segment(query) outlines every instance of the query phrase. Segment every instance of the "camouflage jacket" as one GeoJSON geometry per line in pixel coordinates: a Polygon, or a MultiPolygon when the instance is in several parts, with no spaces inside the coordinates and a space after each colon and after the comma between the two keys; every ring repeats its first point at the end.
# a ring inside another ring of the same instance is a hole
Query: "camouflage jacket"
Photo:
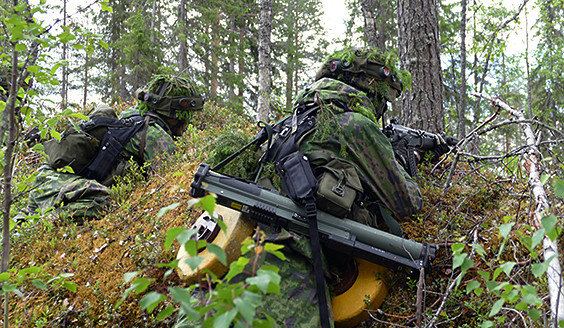
{"type": "Polygon", "coordinates": [[[295,100],[296,104],[312,104],[317,100],[321,108],[318,113],[318,120],[316,131],[306,136],[299,146],[302,152],[310,157],[317,152],[347,161],[353,164],[358,170],[365,193],[375,199],[379,200],[399,218],[409,217],[421,210],[422,206],[422,198],[418,185],[395,160],[390,140],[381,131],[379,125],[361,113],[368,111],[375,112],[374,106],[364,93],[340,81],[328,78],[324,78],[317,81],[300,92],[295,100]]]}
{"type": "MultiPolygon", "coordinates": [[[[27,208],[23,211],[32,214],[38,210],[44,212],[49,209],[53,209],[56,214],[69,214],[76,219],[84,217],[97,217],[106,209],[110,202],[110,198],[108,186],[113,185],[115,176],[123,176],[129,172],[129,160],[132,156],[136,160],[140,158],[139,154],[140,142],[143,131],[140,131],[129,140],[122,152],[122,157],[112,169],[108,177],[100,183],[94,180],[87,179],[78,175],[67,173],[61,173],[47,165],[43,166],[38,170],[38,174],[32,185],[27,208]]],[[[170,154],[174,152],[176,147],[172,136],[164,129],[168,127],[163,121],[164,128],[155,121],[159,118],[152,118],[146,132],[146,141],[143,157],[144,161],[152,161],[160,154],[165,153],[170,154]]],[[[138,109],[134,107],[125,111],[120,115],[120,119],[128,118],[138,113],[138,109]]]]}
{"type": "MultiPolygon", "coordinates": [[[[157,118],[152,117],[148,127],[143,157],[144,161],[150,161],[156,158],[160,154],[165,153],[172,154],[177,149],[171,133],[168,129],[168,125],[163,121],[157,118]],[[160,120],[162,124],[159,124],[154,120],[160,120]]],[[[142,131],[140,131],[131,138],[129,142],[125,146],[123,152],[124,157],[129,157],[133,156],[135,158],[139,157],[140,150],[138,149],[141,142],[142,131]]],[[[140,114],[137,107],[133,107],[121,113],[120,119],[128,118],[136,114],[140,114]]]]}

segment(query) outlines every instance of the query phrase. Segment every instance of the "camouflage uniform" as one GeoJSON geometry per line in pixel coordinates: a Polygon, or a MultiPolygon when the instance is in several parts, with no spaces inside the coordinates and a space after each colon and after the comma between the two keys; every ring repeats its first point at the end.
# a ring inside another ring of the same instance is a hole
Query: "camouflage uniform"
{"type": "MultiPolygon", "coordinates": [[[[302,104],[313,104],[315,96],[321,101],[316,131],[307,135],[299,145],[300,151],[311,158],[320,158],[319,153],[325,154],[332,158],[338,158],[352,163],[358,170],[364,190],[369,198],[380,201],[398,217],[410,217],[422,208],[422,196],[416,183],[394,159],[392,147],[389,140],[381,131],[377,124],[362,114],[363,110],[374,111],[374,106],[364,93],[338,80],[327,78],[322,78],[300,92],[295,102],[302,104]],[[320,123],[324,118],[327,120],[325,128],[321,131],[320,123]],[[346,104],[348,111],[334,104],[335,103],[346,104]]],[[[267,240],[285,245],[282,250],[289,260],[285,262],[269,255],[265,260],[265,264],[279,266],[281,278],[281,295],[270,294],[265,297],[264,306],[268,314],[274,318],[280,327],[320,327],[320,320],[312,258],[309,238],[303,237],[284,231],[280,234],[270,234],[267,240]]],[[[378,226],[372,214],[364,209],[364,216],[352,218],[372,226],[378,226]]]]}
{"type": "MultiPolygon", "coordinates": [[[[148,82],[147,87],[137,90],[136,96],[139,101],[137,106],[126,110],[120,115],[120,119],[126,119],[136,115],[141,115],[149,119],[147,128],[142,127],[140,131],[133,135],[123,148],[121,154],[117,158],[117,163],[112,167],[104,180],[97,182],[73,174],[61,173],[48,166],[44,166],[39,170],[37,178],[33,184],[28,203],[29,205],[25,212],[32,213],[39,209],[43,211],[52,207],[58,212],[73,212],[73,218],[78,218],[83,215],[90,217],[97,217],[109,203],[110,198],[108,186],[113,185],[115,176],[125,176],[129,171],[131,158],[141,165],[146,161],[153,161],[160,153],[171,154],[177,149],[174,140],[174,136],[181,136],[194,112],[202,109],[205,98],[198,94],[198,88],[190,81],[178,76],[157,75],[148,82]],[[140,150],[144,140],[143,154],[140,150]]],[[[91,118],[98,117],[117,119],[114,111],[106,105],[101,105],[91,114],[91,118]]]]}
{"type": "MultiPolygon", "coordinates": [[[[56,213],[69,213],[73,218],[92,217],[97,217],[109,206],[110,200],[109,186],[113,185],[115,176],[122,176],[128,173],[129,163],[129,158],[140,159],[139,147],[142,130],[130,139],[122,152],[122,158],[112,169],[110,176],[101,183],[73,174],[59,172],[48,165],[44,165],[38,170],[38,174],[32,185],[32,189],[29,196],[28,205],[25,212],[32,214],[38,209],[43,212],[50,208],[54,209],[56,213]]],[[[170,133],[154,121],[148,125],[143,160],[150,161],[156,158],[160,153],[172,154],[176,148],[173,138],[170,133]]],[[[120,115],[120,119],[131,117],[140,111],[136,106],[125,111],[120,115]]],[[[163,126],[168,126],[163,122],[163,126]]]]}
{"type": "Polygon", "coordinates": [[[304,103],[313,103],[316,94],[322,102],[322,110],[329,114],[329,127],[324,136],[320,133],[313,133],[306,136],[300,145],[300,150],[310,158],[314,158],[317,152],[327,154],[332,158],[339,158],[351,163],[357,168],[366,194],[375,200],[379,200],[399,218],[410,217],[422,209],[422,198],[419,188],[416,183],[396,161],[389,139],[382,132],[378,125],[363,115],[359,113],[358,107],[362,106],[371,111],[375,107],[364,94],[349,85],[337,80],[323,77],[298,94],[298,99],[304,103]],[[349,111],[335,105],[335,99],[347,105],[349,111]]]}

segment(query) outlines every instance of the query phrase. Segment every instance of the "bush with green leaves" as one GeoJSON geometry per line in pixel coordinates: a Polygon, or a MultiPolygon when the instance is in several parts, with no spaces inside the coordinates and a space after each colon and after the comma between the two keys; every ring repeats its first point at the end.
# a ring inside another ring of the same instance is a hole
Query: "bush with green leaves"
{"type": "MultiPolygon", "coordinates": [[[[165,306],[155,317],[159,320],[163,320],[174,313],[178,313],[177,327],[189,327],[271,327],[272,318],[259,310],[264,296],[270,293],[280,294],[280,279],[277,266],[259,265],[259,258],[266,253],[272,254],[283,260],[287,260],[280,250],[283,246],[272,243],[265,243],[261,233],[257,231],[255,239],[248,238],[241,245],[242,256],[230,264],[227,263],[225,251],[215,244],[194,238],[198,231],[194,229],[172,228],[167,231],[165,247],[168,251],[175,241],[184,246],[190,257],[184,261],[195,271],[203,260],[197,251],[205,248],[217,257],[222,264],[229,267],[227,274],[221,277],[206,269],[202,270],[199,282],[187,287],[168,287],[168,291],[148,291],[154,279],[142,276],[143,270],[127,273],[124,277],[125,281],[132,284],[124,293],[121,301],[115,305],[119,306],[131,293],[145,294],[140,301],[141,308],[149,313],[153,312],[161,302],[167,300],[174,305],[165,306]],[[243,274],[247,278],[240,278],[243,274]]],[[[190,205],[199,206],[209,213],[214,213],[215,199],[211,194],[199,199],[192,199],[190,205]]],[[[169,263],[157,264],[157,267],[168,267],[165,278],[178,268],[178,259],[169,263]]],[[[226,232],[227,226],[220,220],[215,220],[222,230],[226,232]]],[[[166,211],[174,209],[174,205],[160,210],[158,215],[163,215],[166,211]]]]}
{"type": "MultiPolygon", "coordinates": [[[[475,253],[479,256],[482,264],[487,269],[477,269],[477,277],[467,282],[465,290],[466,294],[473,294],[479,299],[485,299],[484,302],[473,304],[473,308],[480,318],[480,328],[504,326],[508,324],[507,312],[517,313],[524,326],[535,326],[534,322],[540,319],[542,314],[541,308],[544,303],[540,295],[547,292],[546,273],[551,259],[540,260],[539,256],[542,252],[542,242],[546,236],[554,241],[561,235],[562,230],[557,224],[557,217],[553,215],[548,215],[543,217],[541,221],[542,227],[536,230],[529,225],[522,225],[520,229],[515,229],[517,222],[511,222],[512,217],[506,216],[503,223],[498,228],[502,241],[497,251],[495,264],[489,261],[484,247],[477,243],[467,245],[463,243],[457,243],[450,246],[453,253],[453,269],[459,268],[461,272],[454,283],[457,289],[460,285],[463,277],[471,269],[476,267],[476,262],[473,258],[475,253]],[[515,272],[518,266],[525,266],[521,270],[534,277],[530,279],[517,278],[515,272]],[[525,249],[529,252],[524,256],[529,258],[524,261],[518,261],[515,251],[516,248],[525,249]],[[508,243],[513,243],[515,238],[520,244],[509,249],[508,243]],[[512,239],[513,232],[517,237],[512,239]],[[516,260],[508,260],[511,256],[516,260]]],[[[564,197],[564,181],[557,179],[554,183],[555,194],[560,197],[564,197]]],[[[557,326],[564,327],[564,321],[560,321],[557,326]]]]}

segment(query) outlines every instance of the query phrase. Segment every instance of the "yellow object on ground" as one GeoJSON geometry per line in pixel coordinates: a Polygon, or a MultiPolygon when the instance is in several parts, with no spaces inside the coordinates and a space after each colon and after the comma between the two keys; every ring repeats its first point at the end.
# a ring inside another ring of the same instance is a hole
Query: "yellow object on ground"
{"type": "MultiPolygon", "coordinates": [[[[242,217],[241,213],[218,204],[215,208],[215,212],[223,221],[227,226],[227,232],[220,231],[213,240],[213,244],[217,245],[225,251],[228,265],[239,258],[241,254],[241,245],[242,241],[251,235],[256,225],[255,221],[242,217]]],[[[190,257],[182,244],[176,258],[180,260],[178,267],[178,273],[181,278],[189,284],[195,284],[198,280],[198,272],[191,269],[184,261],[190,257]]],[[[219,277],[223,276],[227,272],[228,268],[219,262],[216,256],[206,249],[201,252],[197,255],[205,258],[199,266],[199,270],[208,269],[219,277]]],[[[196,223],[209,214],[206,212],[200,216],[196,223]]]]}
{"type": "Polygon", "coordinates": [[[369,308],[364,301],[367,294],[370,299],[370,305],[372,309],[377,309],[380,307],[388,293],[388,286],[384,280],[389,276],[388,270],[381,266],[362,259],[356,258],[358,266],[358,276],[353,285],[345,292],[333,298],[332,303],[335,326],[336,328],[354,327],[369,318],[369,314],[364,310],[369,308]]]}

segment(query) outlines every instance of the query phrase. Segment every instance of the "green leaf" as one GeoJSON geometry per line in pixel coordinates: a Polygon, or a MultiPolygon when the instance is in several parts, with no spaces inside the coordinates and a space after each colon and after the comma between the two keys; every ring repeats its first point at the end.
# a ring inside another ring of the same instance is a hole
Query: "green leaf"
{"type": "Polygon", "coordinates": [[[483,293],[484,289],[485,288],[476,288],[474,291],[474,292],[476,296],[480,296],[483,293]]]}
{"type": "Polygon", "coordinates": [[[464,254],[458,254],[454,256],[453,261],[453,270],[461,266],[464,262],[467,257],[467,254],[463,253],[464,254]]]}
{"type": "Polygon", "coordinates": [[[541,263],[536,263],[531,265],[531,270],[533,274],[536,278],[540,278],[547,270],[550,264],[550,263],[554,257],[553,255],[548,261],[545,261],[541,263]]]}
{"type": "Polygon", "coordinates": [[[469,269],[473,267],[475,263],[474,262],[471,258],[466,257],[464,260],[463,264],[461,266],[461,270],[464,272],[468,271],[469,269]]]}
{"type": "Polygon", "coordinates": [[[242,299],[243,298],[234,298],[233,302],[237,310],[245,319],[248,323],[252,323],[256,312],[256,309],[257,305],[242,299]]]}
{"type": "Polygon", "coordinates": [[[196,257],[191,257],[183,261],[194,271],[196,270],[204,259],[203,257],[199,256],[194,256],[196,257]]]}
{"type": "Polygon", "coordinates": [[[212,243],[211,243],[207,245],[207,250],[216,256],[217,258],[220,262],[221,263],[226,266],[228,265],[225,251],[219,246],[212,243]]]}
{"type": "Polygon", "coordinates": [[[529,308],[528,311],[528,313],[533,322],[539,319],[542,313],[541,311],[535,308],[529,308]]]}
{"type": "Polygon", "coordinates": [[[160,321],[164,320],[166,318],[176,310],[174,306],[168,306],[157,315],[157,320],[160,321]]]}
{"type": "Polygon", "coordinates": [[[490,277],[490,273],[486,271],[479,270],[478,273],[484,280],[488,281],[490,277]]]}
{"type": "Polygon", "coordinates": [[[173,300],[176,302],[180,303],[185,304],[189,307],[192,303],[193,296],[189,290],[185,288],[175,287],[169,287],[169,291],[173,300]]]}
{"type": "Polygon", "coordinates": [[[483,328],[489,328],[494,326],[494,323],[492,321],[486,320],[482,322],[480,327],[483,328]]]}
{"type": "Polygon", "coordinates": [[[486,252],[485,250],[481,245],[477,244],[473,244],[471,245],[478,255],[482,256],[483,258],[486,254],[486,252]]]}
{"type": "Polygon", "coordinates": [[[531,239],[531,249],[534,249],[544,238],[546,229],[542,228],[540,228],[534,233],[531,239]]]}
{"type": "Polygon", "coordinates": [[[151,313],[154,309],[162,300],[166,298],[165,296],[159,293],[155,292],[150,292],[142,298],[140,302],[140,307],[141,305],[142,310],[147,310],[148,313],[151,313]]]}
{"type": "Polygon", "coordinates": [[[18,51],[23,52],[27,50],[27,46],[26,45],[22,43],[17,43],[15,47],[15,51],[18,51]]]}
{"type": "Polygon", "coordinates": [[[516,263],[512,261],[508,261],[501,265],[501,268],[505,274],[509,277],[512,270],[516,264],[516,263]]]}
{"type": "Polygon", "coordinates": [[[203,210],[209,213],[214,213],[215,205],[216,205],[216,201],[215,197],[212,196],[214,195],[209,194],[200,199],[200,200],[198,204],[202,209],[203,210]]]}
{"type": "Polygon", "coordinates": [[[475,280],[470,280],[472,281],[469,281],[466,287],[466,293],[468,294],[481,285],[480,282],[479,282],[475,280]]]}
{"type": "Polygon", "coordinates": [[[465,245],[461,243],[456,243],[452,245],[451,248],[454,254],[460,254],[465,247],[465,245]]]}
{"type": "Polygon", "coordinates": [[[222,314],[214,320],[213,325],[214,328],[229,328],[231,323],[236,316],[238,312],[235,308],[231,310],[222,314]]]}
{"type": "Polygon", "coordinates": [[[555,193],[557,196],[564,197],[564,181],[559,179],[556,179],[553,184],[555,191],[555,193]]]}
{"type": "Polygon", "coordinates": [[[189,241],[190,241],[193,235],[197,234],[198,231],[195,229],[184,229],[184,231],[183,231],[176,236],[176,238],[179,243],[179,244],[184,245],[189,241]]]}
{"type": "Polygon", "coordinates": [[[157,214],[157,217],[160,218],[169,211],[176,209],[177,207],[181,205],[181,203],[180,202],[176,202],[160,209],[157,214]]]}
{"type": "Polygon", "coordinates": [[[502,224],[499,229],[500,234],[503,238],[507,238],[512,228],[515,224],[516,223],[510,223],[502,224]]]}
{"type": "Polygon", "coordinates": [[[63,281],[63,284],[62,284],[64,288],[72,292],[76,293],[77,289],[77,284],[75,282],[71,281],[63,281]]]}
{"type": "Polygon", "coordinates": [[[554,229],[556,225],[557,221],[557,217],[553,215],[548,215],[550,216],[546,216],[541,219],[541,224],[546,232],[547,236],[551,239],[551,241],[557,240],[556,239],[558,235],[557,231],[554,229]]]}
{"type": "Polygon", "coordinates": [[[36,287],[42,290],[46,290],[47,289],[47,285],[44,281],[37,279],[33,280],[32,279],[32,284],[36,287]]]}
{"type": "Polygon", "coordinates": [[[61,137],[60,133],[53,129],[52,128],[49,132],[52,137],[56,139],[60,142],[61,138],[61,137]]]}
{"type": "Polygon", "coordinates": [[[504,299],[500,299],[494,303],[491,310],[489,314],[489,317],[495,316],[501,309],[505,302],[505,300],[504,299]]]}
{"type": "Polygon", "coordinates": [[[8,272],[4,272],[0,274],[0,282],[2,282],[8,280],[11,276],[12,275],[8,272]]]}
{"type": "Polygon", "coordinates": [[[232,278],[236,276],[242,272],[249,261],[249,259],[242,257],[240,257],[237,261],[233,262],[230,264],[230,268],[227,274],[224,278],[226,282],[229,282],[232,278]]]}
{"type": "Polygon", "coordinates": [[[11,284],[7,283],[3,285],[2,286],[2,290],[5,292],[11,292],[15,290],[17,286],[15,284],[11,284]]]}
{"type": "Polygon", "coordinates": [[[169,250],[173,242],[178,235],[183,232],[187,230],[186,228],[171,228],[167,230],[166,235],[166,239],[164,244],[165,246],[165,250],[169,250]]]}
{"type": "Polygon", "coordinates": [[[134,271],[136,272],[128,272],[124,274],[124,279],[127,284],[129,282],[139,274],[139,271],[134,271]]]}

